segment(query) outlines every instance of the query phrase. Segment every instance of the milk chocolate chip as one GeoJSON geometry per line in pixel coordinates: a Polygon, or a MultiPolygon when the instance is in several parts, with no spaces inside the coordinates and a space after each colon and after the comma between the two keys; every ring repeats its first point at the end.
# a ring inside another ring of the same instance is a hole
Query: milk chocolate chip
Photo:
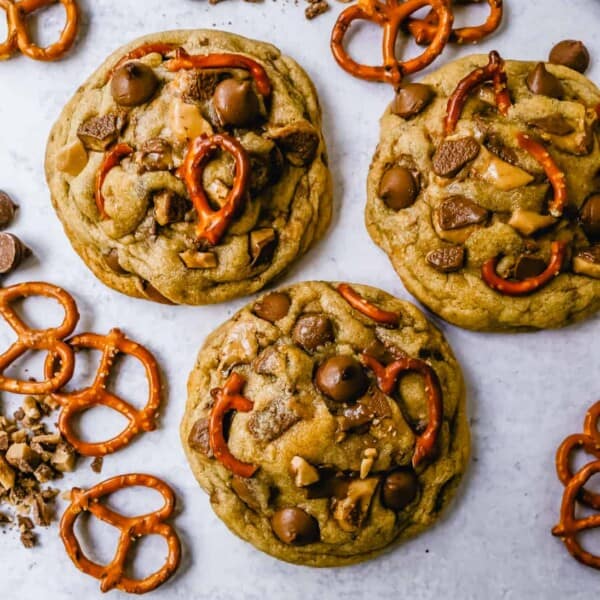
{"type": "Polygon", "coordinates": [[[24,259],[32,253],[15,235],[8,233],[0,233],[0,274],[7,274],[15,270],[24,259]]]}
{"type": "Polygon", "coordinates": [[[12,200],[8,194],[0,190],[0,228],[4,228],[8,226],[12,221],[14,217],[17,206],[12,200]]]}
{"type": "Polygon", "coordinates": [[[554,46],[550,53],[549,59],[550,63],[566,66],[582,73],[586,71],[590,62],[590,54],[586,47],[581,41],[571,40],[564,40],[554,46]]]}
{"type": "Polygon", "coordinates": [[[464,196],[455,195],[445,199],[437,210],[438,219],[440,228],[444,230],[452,230],[484,222],[487,218],[489,212],[464,196]]]}
{"type": "Polygon", "coordinates": [[[368,387],[369,382],[361,364],[349,356],[335,356],[325,361],[319,368],[316,375],[316,386],[321,392],[336,402],[351,402],[362,396],[368,387]]]}
{"type": "Polygon", "coordinates": [[[388,475],[385,480],[382,486],[381,499],[384,506],[392,510],[399,511],[412,503],[418,495],[419,487],[419,482],[415,473],[410,470],[398,470],[388,475]]]}
{"type": "Polygon", "coordinates": [[[586,234],[591,238],[596,239],[600,238],[600,194],[594,194],[587,199],[580,210],[580,222],[586,234]]]}
{"type": "Polygon", "coordinates": [[[545,271],[547,266],[544,260],[540,258],[526,255],[521,255],[517,261],[514,271],[514,277],[518,280],[523,280],[538,276],[545,271]]]}
{"type": "Polygon", "coordinates": [[[229,125],[236,127],[243,127],[252,125],[258,118],[260,114],[260,110],[258,98],[253,89],[250,81],[238,81],[232,78],[228,78],[217,85],[213,98],[214,107],[220,122],[222,126],[229,125]]]}
{"type": "Polygon", "coordinates": [[[428,263],[433,267],[442,272],[447,273],[453,272],[458,270],[463,266],[465,255],[464,248],[461,246],[449,246],[437,249],[428,253],[426,258],[428,263]]]}
{"type": "Polygon", "coordinates": [[[322,314],[307,314],[300,317],[296,323],[292,335],[293,341],[305,350],[311,352],[315,350],[319,347],[333,340],[334,336],[332,324],[329,318],[322,314]]]}
{"type": "Polygon", "coordinates": [[[384,174],[380,182],[378,193],[388,207],[394,210],[400,210],[409,207],[414,203],[419,192],[419,187],[415,179],[410,170],[402,166],[391,166],[384,174]]]}
{"type": "Polygon", "coordinates": [[[253,311],[258,317],[273,323],[281,319],[287,315],[291,304],[290,298],[286,294],[278,292],[272,292],[259,300],[254,304],[253,311]]]}
{"type": "Polygon", "coordinates": [[[562,98],[564,94],[564,90],[562,85],[558,78],[548,72],[544,63],[540,61],[527,77],[527,83],[529,90],[535,94],[547,96],[553,98],[562,98]]]}
{"type": "Polygon", "coordinates": [[[403,118],[407,119],[420,113],[430,102],[433,97],[433,90],[427,85],[416,83],[409,83],[403,85],[396,93],[394,100],[391,107],[391,111],[395,114],[403,118]]]}
{"type": "Polygon", "coordinates": [[[468,163],[476,158],[480,151],[480,146],[476,139],[470,136],[452,140],[446,140],[442,142],[436,151],[432,159],[433,170],[439,176],[449,178],[454,176],[468,163]]]}
{"type": "Polygon", "coordinates": [[[284,543],[299,546],[305,545],[317,542],[320,537],[319,525],[316,519],[298,507],[293,508],[287,508],[277,511],[271,519],[272,528],[276,536],[284,543]]]}
{"type": "Polygon", "coordinates": [[[111,86],[111,92],[114,99],[119,105],[130,107],[138,106],[150,100],[158,88],[159,82],[154,70],[143,63],[139,62],[129,62],[115,71],[112,77],[111,86]]]}

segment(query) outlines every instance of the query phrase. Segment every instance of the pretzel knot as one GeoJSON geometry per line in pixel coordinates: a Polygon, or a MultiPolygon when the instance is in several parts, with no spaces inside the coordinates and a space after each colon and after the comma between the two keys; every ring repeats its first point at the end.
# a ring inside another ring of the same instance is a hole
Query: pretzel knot
{"type": "Polygon", "coordinates": [[[341,13],[333,29],[331,40],[331,48],[335,59],[342,68],[352,75],[366,80],[384,82],[398,87],[405,76],[422,70],[434,61],[442,52],[450,37],[453,21],[453,16],[446,0],[388,0],[384,3],[378,0],[360,0],[357,4],[349,7],[341,13]],[[404,61],[398,60],[396,56],[396,41],[400,27],[411,14],[427,5],[437,14],[439,21],[437,28],[429,46],[420,56],[404,61]],[[351,24],[357,20],[364,20],[373,22],[383,28],[383,66],[368,66],[360,64],[350,58],[343,45],[344,38],[351,24]]]}
{"type": "Polygon", "coordinates": [[[197,231],[199,240],[205,240],[212,245],[218,244],[244,203],[247,196],[250,172],[250,162],[246,151],[237,139],[226,134],[216,134],[209,137],[205,135],[195,138],[190,144],[180,172],[185,183],[191,200],[198,214],[198,220],[197,231]],[[219,148],[231,154],[235,161],[235,173],[233,185],[220,209],[214,211],[207,197],[202,182],[202,175],[212,153],[219,148]]]}
{"type": "Polygon", "coordinates": [[[234,474],[247,478],[252,477],[259,467],[239,460],[233,456],[228,447],[223,430],[225,416],[231,411],[250,412],[253,407],[253,403],[241,395],[246,382],[245,378],[237,373],[232,373],[227,380],[223,388],[216,388],[210,391],[215,401],[209,420],[209,444],[215,458],[234,474]]]}
{"type": "MultiPolygon", "coordinates": [[[[70,393],[62,392],[51,395],[62,407],[58,422],[59,429],[66,439],[81,455],[98,457],[113,453],[129,444],[134,437],[142,432],[150,431],[156,429],[156,419],[160,403],[161,386],[158,366],[152,354],[142,346],[130,340],[119,329],[113,329],[108,335],[104,336],[88,333],[76,336],[68,342],[72,348],[88,348],[101,351],[102,356],[96,376],[91,386],[83,390],[70,393]],[[115,359],[118,354],[129,355],[139,360],[145,368],[149,386],[149,398],[143,409],[138,410],[122,399],[107,390],[107,382],[115,359]],[[107,441],[94,443],[86,442],[77,437],[72,422],[75,416],[99,405],[108,407],[122,414],[128,421],[126,428],[116,436],[107,441]]],[[[46,372],[49,377],[56,365],[55,357],[49,356],[46,362],[46,372]]]]}
{"type": "Polygon", "coordinates": [[[165,522],[173,514],[175,506],[175,496],[173,490],[164,482],[152,476],[143,474],[129,474],[111,478],[87,490],[74,488],[71,493],[71,503],[63,515],[60,525],[60,534],[68,554],[75,565],[83,572],[101,581],[101,591],[106,592],[115,588],[128,593],[142,594],[154,590],[170,578],[179,566],[181,555],[181,544],[176,532],[172,526],[165,522]],[[112,561],[107,565],[99,565],[86,557],[76,537],[74,528],[77,517],[84,512],[88,512],[104,522],[120,530],[120,535],[116,552],[112,561]],[[132,547],[139,538],[148,535],[159,535],[167,541],[168,554],[165,564],[156,572],[143,579],[134,579],[125,575],[127,557],[132,547]],[[139,516],[127,517],[99,503],[100,499],[124,488],[129,487],[145,487],[153,489],[160,493],[165,501],[163,507],[154,512],[139,516]]]}
{"type": "Polygon", "coordinates": [[[61,58],[74,44],[77,34],[79,15],[79,10],[76,0],[23,0],[16,2],[12,0],[0,0],[0,7],[6,12],[7,30],[7,38],[0,46],[0,60],[8,59],[18,51],[32,59],[42,61],[52,61],[61,58]],[[45,48],[36,45],[30,38],[26,22],[27,17],[38,10],[57,3],[58,1],[64,6],[66,13],[66,23],[58,41],[45,48]]]}
{"type": "Polygon", "coordinates": [[[79,319],[79,314],[74,299],[64,290],[48,283],[35,282],[19,284],[0,290],[0,314],[17,335],[17,340],[0,357],[0,390],[21,394],[43,395],[57,390],[70,380],[74,369],[74,360],[72,348],[62,340],[72,333],[79,319]],[[28,327],[11,306],[17,299],[38,296],[53,298],[61,304],[65,312],[64,320],[58,327],[41,330],[28,327]],[[41,382],[16,379],[4,375],[7,368],[29,350],[45,351],[60,358],[60,368],[41,382]]]}
{"type": "Polygon", "coordinates": [[[386,325],[397,326],[399,321],[399,316],[395,313],[383,310],[374,305],[365,299],[348,284],[342,283],[337,286],[338,293],[356,310],[377,322],[386,325]]]}
{"type": "Polygon", "coordinates": [[[394,390],[400,376],[408,372],[415,372],[423,376],[425,383],[425,389],[428,401],[428,425],[417,439],[412,461],[413,467],[417,467],[422,462],[433,455],[443,420],[443,407],[441,386],[436,373],[428,364],[423,361],[406,357],[397,360],[385,367],[370,355],[363,353],[360,358],[362,363],[373,371],[376,377],[379,389],[388,396],[393,396],[394,390]]]}

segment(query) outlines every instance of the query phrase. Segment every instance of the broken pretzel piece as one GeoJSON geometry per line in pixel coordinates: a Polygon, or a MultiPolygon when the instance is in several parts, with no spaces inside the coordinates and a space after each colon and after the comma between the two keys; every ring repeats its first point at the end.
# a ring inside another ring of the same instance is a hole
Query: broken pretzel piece
{"type": "Polygon", "coordinates": [[[398,314],[378,308],[365,299],[348,284],[342,283],[337,286],[337,290],[340,294],[352,307],[368,317],[379,323],[391,326],[398,326],[399,320],[398,314]]]}

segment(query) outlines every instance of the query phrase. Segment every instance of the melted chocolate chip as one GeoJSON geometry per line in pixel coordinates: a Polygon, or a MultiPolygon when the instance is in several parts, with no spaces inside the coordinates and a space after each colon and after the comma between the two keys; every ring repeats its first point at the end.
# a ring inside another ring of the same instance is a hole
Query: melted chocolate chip
{"type": "Polygon", "coordinates": [[[12,200],[8,194],[0,190],[0,228],[4,228],[8,226],[12,221],[14,217],[17,206],[12,200]]]}
{"type": "Polygon", "coordinates": [[[175,304],[167,298],[162,294],[148,281],[143,281],[143,288],[144,292],[149,300],[159,303],[169,305],[175,304]]]}
{"type": "Polygon", "coordinates": [[[255,491],[252,486],[251,480],[240,476],[234,475],[231,481],[231,486],[233,490],[244,503],[250,508],[256,511],[261,510],[260,502],[256,495],[255,491]]]}
{"type": "Polygon", "coordinates": [[[547,266],[544,260],[538,257],[535,257],[524,255],[518,258],[514,271],[514,277],[518,280],[523,280],[538,276],[539,275],[544,272],[547,266]]]}
{"type": "Polygon", "coordinates": [[[470,136],[452,140],[446,140],[442,142],[436,151],[432,159],[433,170],[438,176],[448,178],[453,177],[468,163],[476,158],[480,151],[480,146],[476,139],[470,136]]]}
{"type": "Polygon", "coordinates": [[[209,420],[206,418],[202,418],[195,422],[188,436],[188,444],[190,448],[207,456],[212,456],[209,440],[209,420]]]}
{"type": "Polygon", "coordinates": [[[554,64],[562,65],[573,69],[581,73],[585,72],[589,66],[590,62],[590,55],[588,50],[584,44],[580,41],[572,40],[564,40],[555,45],[551,51],[549,57],[549,61],[554,64]]]}
{"type": "Polygon", "coordinates": [[[563,97],[564,93],[564,89],[559,79],[549,72],[548,72],[544,63],[540,61],[527,77],[527,84],[530,91],[536,94],[558,99],[563,97]]]}
{"type": "Polygon", "coordinates": [[[139,151],[135,155],[135,160],[142,172],[147,171],[165,171],[173,168],[173,163],[172,146],[168,141],[162,138],[151,138],[142,144],[139,151]]]}
{"type": "Polygon", "coordinates": [[[447,246],[431,251],[426,258],[428,263],[433,267],[442,272],[447,273],[453,272],[458,270],[464,265],[465,252],[463,246],[447,246]]]}
{"type": "Polygon", "coordinates": [[[452,230],[484,222],[488,216],[488,211],[464,196],[455,195],[443,200],[437,211],[438,219],[441,229],[446,230],[452,230]]]}
{"type": "Polygon", "coordinates": [[[412,503],[417,497],[419,490],[419,482],[415,473],[411,470],[398,470],[388,475],[382,485],[381,498],[383,505],[388,508],[395,511],[400,511],[412,503]]]}
{"type": "Polygon", "coordinates": [[[518,161],[517,153],[503,142],[499,135],[492,133],[487,138],[485,142],[485,147],[503,161],[513,165],[517,165],[518,161]]]}
{"type": "Polygon", "coordinates": [[[306,314],[299,318],[294,327],[292,334],[293,341],[305,350],[311,352],[334,339],[334,334],[331,320],[326,316],[322,314],[306,314]]]}
{"type": "Polygon", "coordinates": [[[247,127],[256,122],[260,115],[260,107],[258,98],[253,89],[250,81],[238,81],[232,78],[228,78],[218,84],[214,92],[213,101],[214,107],[220,122],[222,126],[247,127]]]}
{"type": "Polygon", "coordinates": [[[580,222],[587,236],[593,239],[597,239],[600,238],[600,194],[594,194],[587,199],[580,210],[580,222]]]}
{"type": "Polygon", "coordinates": [[[129,62],[115,71],[112,77],[111,86],[112,95],[117,104],[129,107],[138,106],[150,100],[155,93],[159,85],[158,79],[152,68],[140,62],[129,62]]]}
{"type": "Polygon", "coordinates": [[[258,317],[273,323],[283,318],[288,314],[291,303],[290,299],[288,295],[280,292],[272,292],[261,298],[254,304],[253,311],[258,317]]]}
{"type": "Polygon", "coordinates": [[[411,206],[415,201],[419,192],[419,187],[417,182],[409,169],[405,167],[396,165],[390,168],[385,172],[380,182],[378,193],[388,207],[394,210],[400,210],[411,206]]]}
{"type": "Polygon", "coordinates": [[[275,534],[283,543],[292,545],[301,546],[317,542],[320,537],[319,525],[317,520],[300,508],[287,508],[277,511],[271,519],[272,528],[275,534]]]}
{"type": "Polygon", "coordinates": [[[8,233],[0,233],[0,274],[7,274],[15,270],[25,258],[31,254],[31,251],[23,244],[19,238],[12,234],[8,233]]]}
{"type": "Polygon", "coordinates": [[[109,252],[103,255],[104,260],[106,265],[113,271],[118,274],[126,274],[127,272],[122,267],[119,262],[119,257],[117,248],[111,248],[109,252]]]}
{"type": "Polygon", "coordinates": [[[336,402],[351,402],[363,395],[368,386],[368,379],[361,364],[350,356],[340,356],[331,357],[323,363],[317,371],[316,378],[316,386],[321,392],[336,402]]]}
{"type": "Polygon", "coordinates": [[[433,90],[427,85],[416,83],[403,84],[397,92],[391,107],[391,111],[395,114],[403,118],[408,119],[420,113],[430,102],[433,97],[433,90]]]}
{"type": "Polygon", "coordinates": [[[528,121],[528,124],[550,134],[555,135],[563,136],[573,132],[575,129],[563,115],[558,113],[545,117],[535,118],[528,121]]]}
{"type": "Polygon", "coordinates": [[[300,167],[308,165],[315,159],[320,142],[318,133],[311,127],[307,126],[299,127],[289,126],[276,136],[276,141],[287,159],[292,165],[300,167]]]}

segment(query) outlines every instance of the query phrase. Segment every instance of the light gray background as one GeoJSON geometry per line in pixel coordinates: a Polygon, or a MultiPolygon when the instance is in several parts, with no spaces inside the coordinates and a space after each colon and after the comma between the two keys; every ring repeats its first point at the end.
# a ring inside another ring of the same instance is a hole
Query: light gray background
{"type": "MultiPolygon", "coordinates": [[[[63,104],[104,58],[122,43],[146,33],[173,28],[216,27],[271,41],[300,61],[313,78],[320,93],[336,193],[335,216],[327,238],[286,277],[284,283],[317,278],[364,282],[409,298],[387,260],[369,239],[363,225],[366,171],[378,138],[378,118],[392,94],[389,87],[355,80],[337,68],[327,47],[331,28],[341,4],[311,23],[303,18],[304,3],[272,0],[257,5],[231,0],[210,7],[204,0],[80,0],[86,15],[79,44],[69,58],[57,64],[41,64],[20,57],[0,64],[0,186],[14,195],[21,207],[14,229],[33,248],[37,258],[5,282],[45,279],[74,292],[84,316],[80,328],[103,332],[116,325],[157,353],[170,387],[160,429],[141,438],[119,454],[107,459],[101,477],[85,466],[61,484],[90,485],[113,474],[145,470],[165,478],[175,486],[182,508],[176,524],[185,542],[185,561],[179,574],[154,597],[217,600],[232,598],[408,598],[419,600],[432,598],[589,599],[598,588],[598,573],[578,565],[549,533],[556,521],[562,490],[554,471],[554,452],[568,433],[580,431],[585,410],[599,396],[600,322],[597,318],[561,331],[515,336],[474,334],[441,324],[462,363],[467,381],[474,450],[470,471],[446,518],[430,532],[385,556],[363,565],[337,570],[312,570],[279,563],[232,536],[214,515],[188,469],[177,437],[184,403],[186,377],[206,334],[247,300],[206,308],[164,307],[118,295],[98,283],[70,247],[51,208],[42,168],[46,137],[63,104]]],[[[597,59],[589,75],[600,82],[599,0],[508,0],[504,29],[480,46],[480,52],[496,48],[507,58],[544,59],[553,43],[567,37],[584,38],[597,59]]],[[[30,552],[20,547],[15,531],[0,536],[0,596],[19,600],[36,596],[54,599],[99,597],[97,582],[79,573],[68,560],[54,526],[41,534],[42,546],[30,552]]],[[[55,7],[38,18],[46,43],[61,25],[62,11],[55,7]]],[[[380,32],[367,26],[358,37],[376,58],[380,32]]],[[[468,48],[449,48],[439,64],[472,51],[468,48]]],[[[138,510],[148,506],[145,495],[124,500],[138,510]]],[[[102,534],[101,556],[111,554],[102,534]]],[[[149,544],[147,549],[157,561],[162,554],[149,544]]],[[[484,13],[479,7],[465,11],[480,16],[484,13]]],[[[10,338],[0,337],[2,348],[10,338]]]]}

